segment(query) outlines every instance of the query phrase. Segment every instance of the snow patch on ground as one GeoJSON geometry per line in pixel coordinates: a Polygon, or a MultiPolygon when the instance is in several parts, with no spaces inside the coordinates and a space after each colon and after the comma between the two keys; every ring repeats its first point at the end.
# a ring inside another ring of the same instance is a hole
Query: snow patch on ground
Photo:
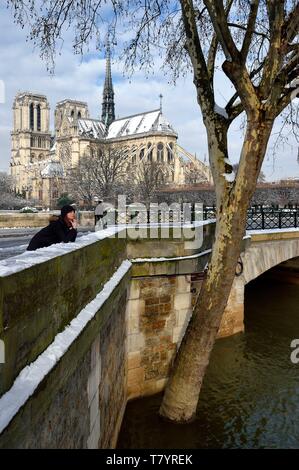
{"type": "Polygon", "coordinates": [[[12,246],[8,247],[0,248],[0,253],[10,252],[15,251],[19,251],[26,250],[28,244],[23,244],[25,245],[20,245],[12,246]]]}

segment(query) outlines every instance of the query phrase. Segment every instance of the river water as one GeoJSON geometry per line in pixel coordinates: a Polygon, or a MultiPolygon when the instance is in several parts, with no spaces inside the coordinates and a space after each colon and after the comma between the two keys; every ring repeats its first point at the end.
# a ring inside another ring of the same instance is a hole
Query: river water
{"type": "Polygon", "coordinates": [[[290,343],[295,338],[299,338],[299,284],[286,284],[262,276],[246,286],[245,303],[245,333],[217,340],[214,348],[201,393],[198,410],[198,418],[192,423],[185,425],[175,425],[162,421],[158,416],[158,410],[162,398],[161,394],[133,401],[128,403],[118,441],[118,448],[194,448],[299,448],[299,364],[292,364],[290,358],[291,350],[290,343]]]}

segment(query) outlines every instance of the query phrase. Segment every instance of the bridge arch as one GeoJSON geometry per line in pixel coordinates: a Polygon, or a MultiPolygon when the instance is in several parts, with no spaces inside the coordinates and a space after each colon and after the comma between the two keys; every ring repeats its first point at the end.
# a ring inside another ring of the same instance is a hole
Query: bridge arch
{"type": "Polygon", "coordinates": [[[253,243],[243,254],[241,257],[243,262],[243,280],[245,285],[270,269],[286,261],[299,256],[299,238],[295,239],[291,239],[260,242],[253,243]]]}
{"type": "Polygon", "coordinates": [[[262,232],[258,234],[253,234],[249,244],[241,255],[243,266],[243,271],[241,275],[235,277],[227,304],[220,327],[218,337],[224,337],[244,331],[244,293],[246,284],[255,279],[272,268],[286,261],[299,257],[299,231],[295,229],[288,231],[278,230],[274,232],[262,232]]]}

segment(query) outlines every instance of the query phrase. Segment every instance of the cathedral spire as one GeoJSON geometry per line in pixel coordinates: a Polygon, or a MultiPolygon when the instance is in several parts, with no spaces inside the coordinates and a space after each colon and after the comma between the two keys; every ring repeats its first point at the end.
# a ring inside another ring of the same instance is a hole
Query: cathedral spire
{"type": "Polygon", "coordinates": [[[110,44],[109,37],[107,41],[106,52],[106,67],[105,80],[103,92],[102,113],[102,121],[105,125],[107,129],[115,119],[114,91],[113,88],[111,69],[111,61],[110,44]]]}

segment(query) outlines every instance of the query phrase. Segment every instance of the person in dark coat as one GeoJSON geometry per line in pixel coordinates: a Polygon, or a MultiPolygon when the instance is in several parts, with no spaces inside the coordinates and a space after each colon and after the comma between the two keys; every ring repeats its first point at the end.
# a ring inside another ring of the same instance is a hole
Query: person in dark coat
{"type": "Polygon", "coordinates": [[[42,229],[37,233],[34,236],[31,240],[27,249],[29,251],[34,251],[39,248],[50,246],[50,245],[62,242],[66,243],[75,241],[77,236],[77,225],[74,206],[69,205],[64,205],[61,210],[61,215],[58,217],[52,217],[48,226],[42,229]]]}

